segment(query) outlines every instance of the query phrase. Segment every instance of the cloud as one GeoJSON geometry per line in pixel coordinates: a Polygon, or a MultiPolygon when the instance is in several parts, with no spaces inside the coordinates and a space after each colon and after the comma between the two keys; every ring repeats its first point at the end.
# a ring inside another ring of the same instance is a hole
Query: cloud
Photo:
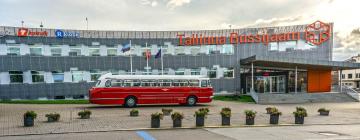
{"type": "Polygon", "coordinates": [[[139,2],[143,5],[150,5],[152,7],[156,7],[158,4],[159,3],[155,0],[142,0],[139,2]]]}
{"type": "Polygon", "coordinates": [[[169,0],[167,4],[167,7],[171,9],[175,9],[177,7],[183,6],[184,4],[188,4],[192,1],[190,0],[169,0]]]}
{"type": "Polygon", "coordinates": [[[344,36],[339,35],[339,33],[335,33],[334,48],[333,53],[335,57],[335,60],[345,60],[351,57],[352,56],[360,54],[360,28],[356,28],[358,29],[353,29],[352,32],[348,35],[344,37],[344,36]]]}

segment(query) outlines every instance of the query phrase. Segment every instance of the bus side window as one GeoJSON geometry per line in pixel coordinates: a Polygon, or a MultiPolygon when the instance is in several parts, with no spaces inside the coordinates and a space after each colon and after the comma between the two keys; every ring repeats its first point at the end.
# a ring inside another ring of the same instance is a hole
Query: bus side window
{"type": "Polygon", "coordinates": [[[123,81],[121,80],[111,80],[111,87],[122,87],[123,85],[123,81]]]}
{"type": "Polygon", "coordinates": [[[133,85],[134,87],[138,87],[142,85],[141,84],[140,80],[133,80],[133,85]]]}
{"type": "Polygon", "coordinates": [[[188,86],[189,82],[188,80],[179,80],[179,84],[181,84],[178,86],[188,86]]]}
{"type": "Polygon", "coordinates": [[[201,83],[201,87],[207,87],[207,80],[202,80],[201,83]]]}
{"type": "Polygon", "coordinates": [[[124,80],[123,86],[126,87],[131,87],[132,85],[132,80],[124,80]]]}
{"type": "Polygon", "coordinates": [[[105,83],[105,87],[111,87],[111,80],[107,80],[105,83]]]}
{"type": "Polygon", "coordinates": [[[171,80],[160,80],[158,81],[159,85],[159,86],[168,87],[170,87],[172,82],[171,80]]]}
{"type": "Polygon", "coordinates": [[[199,80],[189,80],[189,86],[195,87],[199,87],[199,80]]]}
{"type": "Polygon", "coordinates": [[[178,80],[173,80],[173,84],[172,85],[176,87],[180,86],[180,81],[178,80]]]}

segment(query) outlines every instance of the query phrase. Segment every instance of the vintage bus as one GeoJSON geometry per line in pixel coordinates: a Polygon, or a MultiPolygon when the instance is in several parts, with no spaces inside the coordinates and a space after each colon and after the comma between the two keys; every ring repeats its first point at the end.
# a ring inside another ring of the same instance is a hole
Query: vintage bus
{"type": "Polygon", "coordinates": [[[198,103],[208,103],[212,101],[213,93],[213,89],[210,82],[209,78],[202,76],[173,75],[113,75],[110,73],[100,76],[96,85],[89,90],[89,97],[90,103],[97,104],[110,104],[123,105],[127,107],[134,107],[138,104],[181,104],[190,106],[194,106],[198,103]]]}

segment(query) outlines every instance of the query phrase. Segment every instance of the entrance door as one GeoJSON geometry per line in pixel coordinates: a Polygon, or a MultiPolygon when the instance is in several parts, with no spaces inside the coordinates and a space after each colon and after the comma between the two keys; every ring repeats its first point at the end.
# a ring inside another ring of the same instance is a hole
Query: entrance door
{"type": "MultiPolygon", "coordinates": [[[[260,93],[285,93],[285,76],[283,75],[279,75],[277,76],[255,76],[254,83],[254,88],[255,92],[260,93]]],[[[251,77],[248,77],[246,81],[247,83],[246,85],[250,87],[251,87],[251,77]]]]}

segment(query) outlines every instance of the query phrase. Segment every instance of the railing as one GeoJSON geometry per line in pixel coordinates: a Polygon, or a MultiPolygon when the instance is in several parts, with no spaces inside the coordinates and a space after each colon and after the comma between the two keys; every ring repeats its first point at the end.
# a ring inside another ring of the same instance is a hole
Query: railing
{"type": "Polygon", "coordinates": [[[342,85],[344,86],[341,86],[342,89],[339,88],[341,87],[337,85],[333,85],[332,90],[332,91],[341,92],[346,94],[350,96],[357,101],[360,101],[360,93],[348,86],[342,85]]]}
{"type": "Polygon", "coordinates": [[[258,99],[259,101],[257,93],[252,89],[250,89],[250,95],[254,100],[257,104],[258,103],[258,99]]]}

